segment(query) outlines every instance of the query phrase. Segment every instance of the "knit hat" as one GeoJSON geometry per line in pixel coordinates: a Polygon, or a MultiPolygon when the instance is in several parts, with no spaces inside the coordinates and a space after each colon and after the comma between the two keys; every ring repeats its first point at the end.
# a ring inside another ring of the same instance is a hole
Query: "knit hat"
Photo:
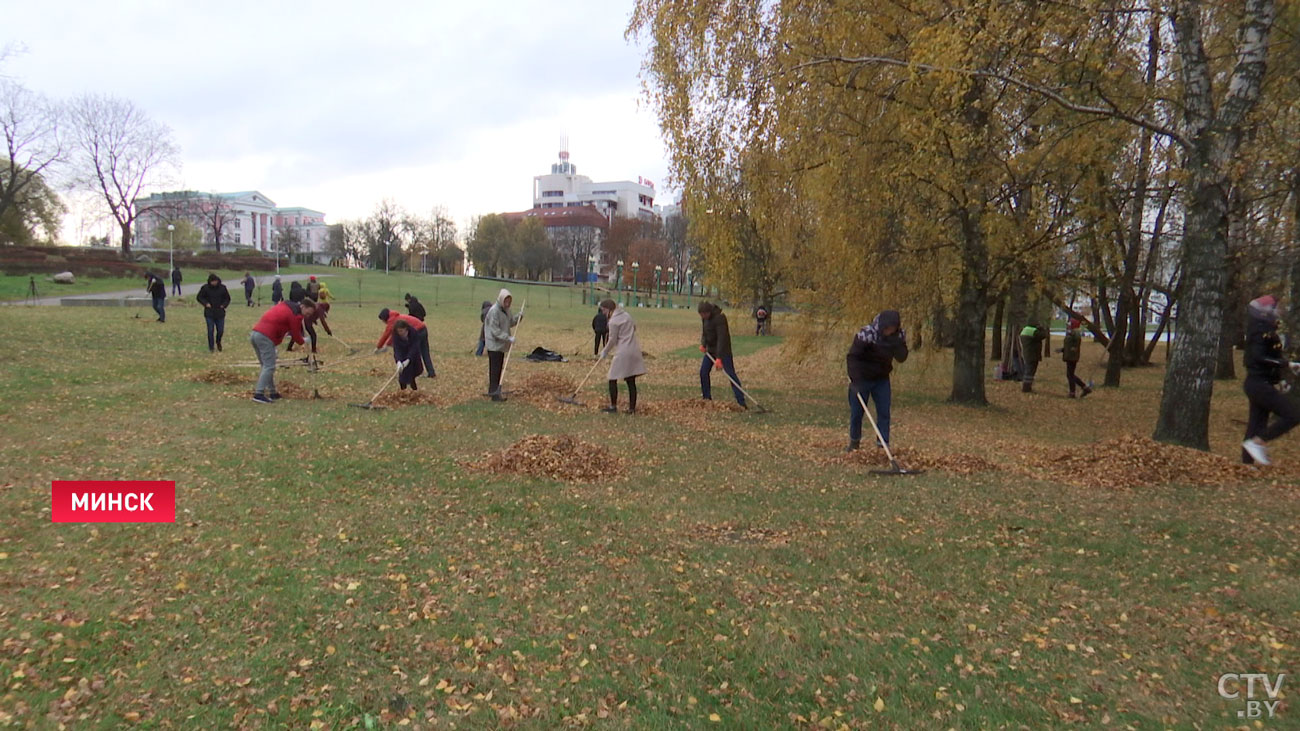
{"type": "Polygon", "coordinates": [[[1249,314],[1253,317],[1270,321],[1277,320],[1277,301],[1272,295],[1264,295],[1253,300],[1249,303],[1248,308],[1249,314]]]}

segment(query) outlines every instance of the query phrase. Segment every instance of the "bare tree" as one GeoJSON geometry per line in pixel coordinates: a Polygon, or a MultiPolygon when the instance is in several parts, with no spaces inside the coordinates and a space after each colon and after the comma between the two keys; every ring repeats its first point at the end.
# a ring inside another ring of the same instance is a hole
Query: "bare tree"
{"type": "Polygon", "coordinates": [[[228,229],[233,227],[237,215],[233,207],[227,199],[218,194],[213,193],[208,195],[204,201],[199,205],[196,217],[200,222],[206,238],[210,239],[214,245],[217,253],[221,253],[223,240],[228,229]]]}
{"type": "Polygon", "coordinates": [[[121,245],[124,253],[130,253],[133,223],[136,217],[135,201],[145,187],[156,182],[159,177],[178,166],[179,149],[173,140],[170,128],[151,119],[131,102],[109,96],[86,95],[74,100],[69,109],[75,159],[75,186],[101,194],[121,232],[121,245]]]}
{"type": "Polygon", "coordinates": [[[66,151],[61,134],[59,108],[45,98],[12,81],[0,79],[0,132],[4,137],[5,147],[0,164],[0,219],[4,216],[7,210],[26,197],[25,189],[42,181],[49,182],[51,174],[65,158],[66,151]]]}

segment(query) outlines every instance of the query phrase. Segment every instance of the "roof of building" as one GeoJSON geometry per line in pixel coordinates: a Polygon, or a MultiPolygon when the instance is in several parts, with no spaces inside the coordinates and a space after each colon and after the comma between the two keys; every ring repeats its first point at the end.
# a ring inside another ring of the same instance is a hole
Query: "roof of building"
{"type": "Polygon", "coordinates": [[[605,216],[591,206],[567,206],[556,208],[536,208],[525,211],[506,213],[502,214],[507,220],[516,221],[526,218],[537,218],[547,227],[573,227],[588,226],[602,228],[607,228],[609,223],[605,216]]]}

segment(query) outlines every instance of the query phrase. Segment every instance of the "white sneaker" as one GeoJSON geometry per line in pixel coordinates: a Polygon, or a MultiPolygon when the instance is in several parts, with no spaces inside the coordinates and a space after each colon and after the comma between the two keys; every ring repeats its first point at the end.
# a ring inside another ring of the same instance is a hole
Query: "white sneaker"
{"type": "Polygon", "coordinates": [[[1266,465],[1270,465],[1271,463],[1268,457],[1268,450],[1266,446],[1257,442],[1252,439],[1248,439],[1242,443],[1242,447],[1257,464],[1266,465]]]}

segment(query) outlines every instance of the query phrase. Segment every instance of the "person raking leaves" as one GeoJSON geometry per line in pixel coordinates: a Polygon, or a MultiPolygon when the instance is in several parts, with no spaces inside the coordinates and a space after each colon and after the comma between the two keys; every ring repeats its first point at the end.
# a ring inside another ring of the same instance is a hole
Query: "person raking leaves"
{"type": "Polygon", "coordinates": [[[423,373],[419,336],[416,331],[408,322],[399,320],[394,324],[391,342],[393,350],[393,357],[399,371],[398,380],[399,385],[402,390],[409,388],[414,391],[418,389],[416,378],[423,373]]]}
{"type": "MultiPolygon", "coordinates": [[[[315,329],[315,325],[319,324],[327,334],[334,336],[327,320],[330,304],[323,302],[317,302],[313,314],[303,317],[303,327],[306,334],[310,339],[311,353],[316,355],[318,351],[318,335],[315,329]]],[[[294,351],[292,342],[288,347],[287,351],[294,351]]]]}
{"type": "Polygon", "coordinates": [[[1300,376],[1300,362],[1288,362],[1283,356],[1282,342],[1278,333],[1279,311],[1275,297],[1265,295],[1249,302],[1248,319],[1244,364],[1247,373],[1243,386],[1250,405],[1247,428],[1242,446],[1242,459],[1244,463],[1271,464],[1267,444],[1290,431],[1300,423],[1300,407],[1286,395],[1292,386],[1284,378],[1284,371],[1289,369],[1293,375],[1300,376]],[[1270,423],[1270,414],[1278,417],[1270,423]]]}
{"type": "Polygon", "coordinates": [[[250,335],[250,341],[261,367],[258,381],[252,399],[256,403],[269,404],[281,398],[274,383],[277,355],[277,347],[287,334],[298,345],[304,344],[302,333],[302,319],[314,313],[316,303],[306,298],[302,303],[278,302],[265,312],[254,326],[250,335]]]}
{"type": "Polygon", "coordinates": [[[378,341],[374,352],[379,353],[389,344],[396,322],[406,322],[413,330],[412,336],[425,369],[431,379],[437,376],[432,362],[429,347],[427,325],[416,318],[384,307],[379,313],[379,319],[387,324],[378,341]]]}
{"type": "Polygon", "coordinates": [[[850,382],[848,400],[850,407],[849,444],[845,451],[850,452],[859,449],[866,401],[874,401],[876,406],[876,422],[882,439],[888,444],[890,437],[892,394],[890,379],[894,361],[905,362],[909,354],[899,312],[894,310],[886,310],[879,313],[870,324],[861,328],[855,337],[846,357],[847,371],[850,382]]]}
{"type": "Polygon", "coordinates": [[[610,405],[602,410],[607,413],[616,413],[618,401],[618,379],[624,380],[627,386],[629,407],[627,413],[636,414],[637,396],[636,378],[647,372],[634,322],[626,310],[611,299],[606,299],[599,304],[607,318],[609,330],[609,340],[599,357],[603,358],[611,348],[615,349],[615,354],[610,364],[608,375],[608,384],[610,405]]]}
{"type": "Polygon", "coordinates": [[[518,324],[521,316],[511,315],[510,310],[513,300],[510,290],[502,288],[497,295],[496,301],[486,312],[483,323],[483,340],[489,363],[489,385],[487,394],[495,403],[507,400],[501,393],[500,384],[506,353],[515,340],[510,328],[518,324]]]}
{"type": "Polygon", "coordinates": [[[227,288],[217,274],[210,273],[205,284],[201,286],[196,296],[196,302],[204,306],[204,314],[209,352],[221,351],[226,311],[231,302],[231,298],[227,288]]]}
{"type": "Polygon", "coordinates": [[[696,307],[702,323],[702,332],[700,350],[704,355],[700,367],[699,374],[702,398],[711,401],[711,373],[713,369],[723,370],[731,380],[733,394],[738,404],[743,408],[747,408],[739,377],[735,371],[731,340],[727,318],[719,305],[703,301],[696,307]]]}
{"type": "Polygon", "coordinates": [[[1019,337],[1024,365],[1024,371],[1022,375],[1022,393],[1033,393],[1033,384],[1037,370],[1041,362],[1043,349],[1042,343],[1048,336],[1047,331],[1038,324],[1031,322],[1024,327],[1020,333],[1019,337]]]}

